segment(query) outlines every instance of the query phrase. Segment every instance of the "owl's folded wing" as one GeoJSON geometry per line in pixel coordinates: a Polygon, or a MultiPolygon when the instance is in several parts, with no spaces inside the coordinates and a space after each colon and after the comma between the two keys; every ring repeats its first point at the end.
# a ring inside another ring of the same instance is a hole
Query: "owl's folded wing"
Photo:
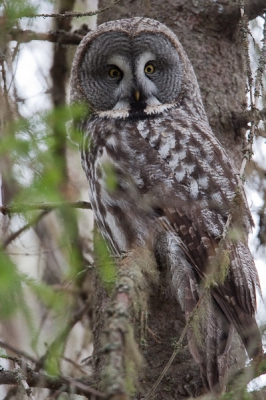
{"type": "Polygon", "coordinates": [[[215,238],[207,232],[202,230],[197,223],[197,218],[193,223],[182,210],[172,209],[170,210],[165,209],[165,215],[160,217],[160,222],[164,229],[169,232],[172,231],[179,239],[179,245],[182,249],[188,261],[195,272],[202,290],[208,287],[213,297],[226,317],[235,327],[242,339],[248,353],[251,358],[262,354],[261,337],[254,315],[256,310],[256,287],[258,287],[258,278],[254,262],[247,245],[244,241],[243,237],[237,240],[232,241],[226,240],[221,244],[219,238],[215,238]]]}

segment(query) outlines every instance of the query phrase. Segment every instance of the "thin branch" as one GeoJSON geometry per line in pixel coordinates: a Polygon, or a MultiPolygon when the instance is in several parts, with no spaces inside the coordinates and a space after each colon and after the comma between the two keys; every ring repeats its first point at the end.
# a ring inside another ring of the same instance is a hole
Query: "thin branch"
{"type": "Polygon", "coordinates": [[[6,238],[3,242],[2,247],[4,249],[12,242],[17,238],[24,232],[31,228],[31,227],[39,222],[44,216],[48,214],[51,210],[43,210],[38,216],[34,218],[29,222],[6,238]]]}
{"type": "Polygon", "coordinates": [[[91,209],[91,205],[89,202],[85,201],[77,201],[73,202],[63,202],[37,203],[6,205],[0,206],[0,212],[4,215],[16,213],[21,213],[29,211],[38,210],[50,211],[56,209],[64,207],[76,208],[81,209],[91,209]]]}
{"type": "MultiPolygon", "coordinates": [[[[39,361],[38,360],[34,358],[30,355],[23,351],[16,348],[5,342],[0,340],[0,349],[1,347],[10,351],[16,354],[20,357],[22,357],[30,361],[35,364],[39,361]]],[[[9,356],[5,356],[1,355],[1,358],[10,358],[9,356]]],[[[17,363],[17,358],[15,360],[17,363]]]]}
{"type": "Polygon", "coordinates": [[[65,202],[43,203],[20,204],[14,205],[9,205],[0,206],[0,211],[3,215],[15,213],[22,213],[27,211],[40,210],[44,210],[36,217],[35,217],[21,228],[15,232],[10,235],[3,243],[2,247],[5,248],[13,241],[18,237],[24,232],[29,229],[39,221],[46,215],[51,211],[58,208],[66,207],[84,209],[91,209],[90,203],[85,201],[77,201],[75,202],[65,202]]]}
{"type": "MultiPolygon", "coordinates": [[[[84,384],[82,381],[67,377],[62,378],[67,382],[68,382],[70,387],[73,386],[77,389],[82,393],[93,395],[92,397],[91,395],[91,400],[96,400],[99,398],[107,399],[106,398],[108,397],[106,395],[92,388],[93,387],[88,388],[84,381],[84,384]]],[[[78,391],[76,391],[77,393],[78,395],[78,391]]]]}
{"type": "Polygon", "coordinates": [[[17,28],[12,28],[14,29],[10,30],[8,35],[10,40],[15,40],[21,43],[26,43],[35,40],[48,41],[48,42],[71,45],[78,45],[81,41],[83,39],[84,35],[74,32],[69,32],[62,30],[56,30],[48,32],[43,33],[30,30],[25,30],[17,28]]]}
{"type": "Polygon", "coordinates": [[[88,374],[87,373],[78,363],[69,358],[65,356],[63,356],[62,359],[63,360],[67,362],[73,366],[74,366],[77,372],[78,369],[80,373],[81,372],[84,375],[88,374]]]}
{"type": "Polygon", "coordinates": [[[114,0],[108,5],[98,10],[89,12],[82,12],[84,13],[78,12],[71,12],[67,11],[63,13],[40,14],[30,15],[25,15],[20,18],[32,18],[41,17],[45,18],[49,17],[58,18],[67,18],[78,17],[76,18],[87,16],[94,16],[99,14],[108,10],[120,2],[122,1],[120,0],[114,0]]]}

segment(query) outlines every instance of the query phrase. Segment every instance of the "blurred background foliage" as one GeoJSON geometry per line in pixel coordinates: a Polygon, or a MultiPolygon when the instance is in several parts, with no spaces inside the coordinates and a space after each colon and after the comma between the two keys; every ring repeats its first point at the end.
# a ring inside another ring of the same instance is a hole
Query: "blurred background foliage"
{"type": "MultiPolygon", "coordinates": [[[[90,364],[80,362],[88,358],[92,351],[91,290],[92,252],[92,211],[69,207],[67,203],[82,199],[87,200],[87,185],[81,168],[78,147],[66,137],[66,124],[71,118],[77,119],[83,111],[78,106],[71,109],[67,103],[68,82],[72,59],[76,46],[63,46],[37,41],[27,42],[18,35],[18,40],[12,40],[12,32],[18,33],[21,29],[44,33],[52,29],[71,30],[70,20],[35,19],[31,17],[38,13],[73,11],[75,1],[43,1],[8,0],[0,2],[0,63],[1,73],[0,140],[1,204],[20,205],[19,212],[8,212],[0,217],[2,231],[0,257],[0,336],[3,357],[0,363],[6,369],[12,369],[13,363],[6,358],[4,349],[7,344],[8,355],[18,356],[21,351],[39,362],[38,368],[52,375],[66,374],[75,378],[90,374],[90,364]],[[40,209],[31,209],[29,205],[41,203],[40,209]],[[53,210],[44,206],[52,202],[56,204],[53,210]]],[[[110,285],[114,271],[103,243],[99,240],[101,259],[101,277],[110,285]]],[[[11,389],[10,395],[17,399],[28,398],[19,387],[11,389]]],[[[34,395],[36,399],[43,399],[50,395],[48,389],[35,389],[34,395]]],[[[0,398],[7,396],[11,388],[2,386],[0,390],[0,398]]],[[[75,142],[79,141],[78,133],[72,127],[71,135],[75,142]]],[[[87,2],[83,2],[83,11],[89,10],[87,2]]],[[[69,398],[68,394],[61,394],[62,398],[69,398]]],[[[95,8],[97,4],[89,4],[95,8]]]]}

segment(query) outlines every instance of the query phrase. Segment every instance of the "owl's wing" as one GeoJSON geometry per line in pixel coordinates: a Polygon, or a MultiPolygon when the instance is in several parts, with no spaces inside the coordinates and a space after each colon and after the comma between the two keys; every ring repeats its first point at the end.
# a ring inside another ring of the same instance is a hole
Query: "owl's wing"
{"type": "Polygon", "coordinates": [[[232,326],[212,297],[209,292],[203,293],[200,283],[199,274],[195,271],[198,267],[183,240],[178,236],[166,217],[161,216],[160,219],[165,231],[158,236],[155,245],[158,260],[167,270],[171,291],[182,307],[189,325],[187,335],[190,351],[200,367],[202,377],[205,387],[214,392],[219,393],[223,391],[227,377],[228,356],[232,337],[233,330],[232,326]]]}
{"type": "Polygon", "coordinates": [[[198,281],[211,285],[211,292],[213,297],[220,307],[227,318],[235,327],[240,335],[251,358],[257,355],[261,354],[261,336],[254,316],[256,305],[256,292],[257,276],[255,266],[247,244],[243,242],[243,238],[233,242],[225,242],[224,247],[219,246],[219,239],[214,237],[207,232],[202,230],[200,226],[195,223],[196,217],[194,221],[191,221],[183,210],[175,209],[165,209],[165,216],[160,218],[165,230],[174,232],[180,239],[179,244],[192,268],[198,281]]]}
{"type": "MultiPolygon", "coordinates": [[[[165,265],[170,273],[170,279],[174,294],[183,307],[186,317],[189,322],[188,340],[190,350],[194,358],[200,366],[205,386],[214,392],[222,392],[227,378],[229,352],[234,326],[242,339],[249,356],[253,358],[262,354],[261,336],[254,316],[255,308],[255,287],[256,277],[252,276],[252,267],[249,275],[242,272],[242,264],[254,263],[246,243],[228,243],[220,252],[219,240],[199,228],[182,210],[166,208],[164,214],[159,217],[161,226],[165,232],[156,243],[156,250],[159,254],[160,262],[165,265]],[[227,275],[219,276],[222,268],[228,268],[227,275]],[[204,292],[204,284],[211,290],[204,292]],[[226,267],[220,263],[228,263],[226,267]],[[226,253],[223,259],[223,249],[226,253]],[[193,315],[192,320],[188,319],[193,315]]],[[[250,267],[244,264],[244,268],[250,267]]]]}

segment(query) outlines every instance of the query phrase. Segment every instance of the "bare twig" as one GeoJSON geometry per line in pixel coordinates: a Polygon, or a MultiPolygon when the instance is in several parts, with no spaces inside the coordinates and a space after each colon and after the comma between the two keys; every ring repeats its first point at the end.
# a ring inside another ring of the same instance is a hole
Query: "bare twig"
{"type": "Polygon", "coordinates": [[[91,400],[100,398],[107,399],[107,396],[104,394],[90,387],[90,388],[84,383],[82,381],[67,377],[62,378],[67,382],[68,382],[70,387],[73,386],[81,392],[86,393],[91,395],[91,400]],[[92,397],[93,394],[96,397],[92,397]]]}
{"type": "Polygon", "coordinates": [[[81,367],[81,365],[69,358],[65,356],[63,356],[62,359],[67,362],[73,366],[74,366],[76,371],[78,370],[84,375],[86,375],[87,372],[81,367]]]}
{"type": "Polygon", "coordinates": [[[89,202],[81,201],[75,202],[66,202],[44,203],[21,204],[13,205],[5,205],[0,207],[0,212],[5,215],[15,213],[20,213],[28,211],[39,210],[44,210],[36,217],[35,217],[21,228],[15,232],[10,235],[3,243],[2,247],[5,248],[13,241],[23,233],[34,225],[39,221],[52,210],[61,208],[65,207],[85,209],[91,209],[91,206],[89,202]]]}
{"type": "Polygon", "coordinates": [[[98,10],[89,12],[69,12],[69,11],[62,13],[41,14],[29,15],[25,15],[20,18],[30,18],[41,17],[45,18],[49,17],[58,18],[70,18],[75,17],[94,16],[106,11],[113,7],[113,6],[117,4],[122,0],[113,0],[109,5],[98,10]]]}

